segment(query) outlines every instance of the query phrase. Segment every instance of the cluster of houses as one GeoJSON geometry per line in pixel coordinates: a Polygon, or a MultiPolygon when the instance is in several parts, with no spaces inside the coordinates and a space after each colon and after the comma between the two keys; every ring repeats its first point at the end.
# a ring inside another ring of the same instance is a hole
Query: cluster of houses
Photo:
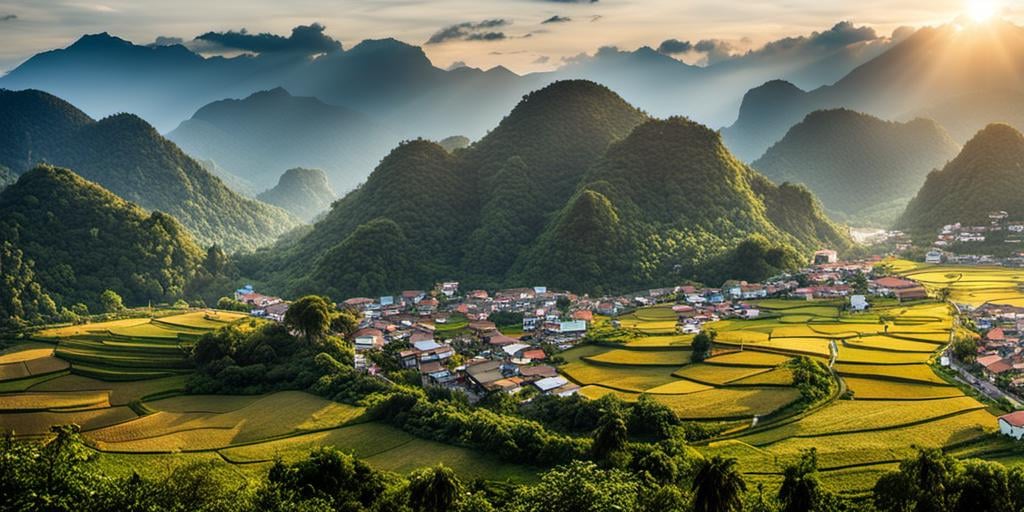
{"type": "Polygon", "coordinates": [[[983,376],[991,382],[1015,392],[1024,389],[1024,332],[1024,308],[1014,306],[987,303],[966,313],[973,322],[975,328],[984,333],[978,343],[976,362],[983,376]]]}
{"type": "Polygon", "coordinates": [[[939,231],[930,250],[926,253],[925,262],[930,263],[989,264],[1019,265],[1024,259],[1018,254],[1010,261],[988,255],[969,254],[971,245],[987,242],[1000,242],[1011,244],[1024,244],[1024,221],[1010,220],[1007,211],[996,211],[988,213],[988,224],[965,225],[959,222],[943,226],[939,231]]]}
{"type": "Polygon", "coordinates": [[[281,298],[277,297],[264,295],[256,292],[252,285],[247,285],[234,291],[234,300],[249,306],[251,315],[270,319],[279,322],[283,321],[289,306],[288,302],[281,298]]]}

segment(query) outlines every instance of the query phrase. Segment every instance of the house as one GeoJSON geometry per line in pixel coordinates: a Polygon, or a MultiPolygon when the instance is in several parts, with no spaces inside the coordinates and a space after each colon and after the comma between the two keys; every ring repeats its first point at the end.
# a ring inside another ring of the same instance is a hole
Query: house
{"type": "Polygon", "coordinates": [[[760,310],[755,308],[747,308],[736,311],[736,314],[738,317],[746,319],[757,319],[760,315],[760,310]]]}
{"type": "Polygon", "coordinates": [[[593,319],[593,312],[586,310],[577,310],[572,313],[572,318],[575,320],[580,320],[586,322],[591,322],[593,319]]]}
{"type": "Polygon", "coordinates": [[[439,304],[439,300],[432,298],[422,298],[417,304],[417,309],[421,315],[428,315],[432,314],[436,311],[439,304]]]}
{"type": "Polygon", "coordinates": [[[519,343],[514,343],[502,346],[502,351],[509,357],[516,357],[517,354],[531,347],[530,345],[519,343]]]}
{"type": "Polygon", "coordinates": [[[927,252],[925,256],[925,263],[936,264],[940,264],[942,261],[942,251],[933,250],[927,252]]]}
{"type": "Polygon", "coordinates": [[[466,374],[469,381],[479,387],[485,390],[493,389],[492,383],[504,378],[501,370],[502,362],[498,361],[485,360],[471,364],[466,369],[466,374]]]}
{"type": "Polygon", "coordinates": [[[492,335],[486,336],[487,343],[493,346],[503,346],[515,344],[519,343],[519,339],[504,335],[497,331],[493,331],[492,335]]]}
{"type": "Polygon", "coordinates": [[[538,380],[533,383],[541,392],[547,393],[563,386],[569,383],[568,380],[560,376],[556,376],[552,377],[549,377],[538,380]]]}
{"type": "Polygon", "coordinates": [[[354,340],[355,350],[359,351],[384,348],[384,339],[383,334],[380,330],[371,328],[365,328],[355,332],[353,339],[354,340]]]}
{"type": "Polygon", "coordinates": [[[1001,416],[997,420],[998,425],[1001,434],[1020,440],[1024,437],[1024,411],[1017,411],[1001,416]]]}
{"type": "Polygon", "coordinates": [[[554,323],[553,322],[551,331],[558,334],[579,333],[585,333],[587,329],[587,322],[582,320],[573,320],[571,321],[562,321],[554,323]]]}
{"type": "Polygon", "coordinates": [[[522,358],[532,361],[543,361],[546,357],[544,350],[540,349],[535,349],[524,351],[521,355],[522,358]]]}
{"type": "Polygon", "coordinates": [[[815,252],[813,256],[813,263],[816,265],[835,263],[838,261],[838,255],[835,250],[824,249],[815,252]]]}
{"type": "Polygon", "coordinates": [[[439,288],[442,294],[449,298],[455,296],[458,292],[459,286],[459,282],[455,281],[448,281],[440,284],[439,288]]]}
{"type": "Polygon", "coordinates": [[[988,355],[977,358],[977,363],[984,367],[984,373],[991,381],[997,376],[1013,369],[1012,365],[1001,356],[996,354],[997,355],[988,355]]]}
{"type": "Polygon", "coordinates": [[[279,302],[269,305],[262,309],[262,316],[277,322],[283,322],[286,313],[289,307],[289,304],[285,302],[279,302]]]}
{"type": "Polygon", "coordinates": [[[558,375],[556,369],[550,365],[543,365],[529,366],[524,366],[519,369],[520,374],[524,379],[531,380],[537,380],[545,378],[555,377],[558,375]]]}
{"type": "Polygon", "coordinates": [[[864,295],[858,294],[850,296],[850,309],[853,311],[864,311],[870,306],[864,295]]]}

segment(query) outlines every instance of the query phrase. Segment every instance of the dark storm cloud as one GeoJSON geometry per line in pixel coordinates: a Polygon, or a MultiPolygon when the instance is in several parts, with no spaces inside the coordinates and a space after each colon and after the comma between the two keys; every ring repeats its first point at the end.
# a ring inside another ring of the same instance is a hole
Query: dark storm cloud
{"type": "Polygon", "coordinates": [[[492,41],[506,39],[505,33],[499,31],[487,30],[510,25],[509,21],[505,19],[489,19],[477,23],[471,22],[465,22],[452,25],[443,28],[432,35],[425,44],[438,44],[455,40],[482,41],[492,41]]]}
{"type": "Polygon", "coordinates": [[[567,17],[556,15],[549,17],[540,23],[544,24],[557,23],[563,23],[570,22],[573,20],[569,17],[567,17]]]}
{"type": "Polygon", "coordinates": [[[239,31],[215,32],[209,32],[198,36],[196,40],[215,44],[223,48],[260,53],[295,53],[312,54],[328,52],[334,50],[341,49],[341,43],[324,33],[325,27],[317,22],[307,26],[298,26],[293,28],[290,37],[285,37],[268,33],[251,34],[244,28],[239,31]]]}
{"type": "Polygon", "coordinates": [[[857,27],[848,21],[842,21],[833,26],[832,28],[826,31],[813,33],[810,37],[811,42],[818,45],[832,47],[838,47],[847,46],[855,43],[877,39],[877,34],[873,28],[866,26],[857,27]]]}
{"type": "Polygon", "coordinates": [[[681,41],[677,39],[669,39],[664,41],[658,46],[657,51],[660,53],[672,55],[674,54],[687,53],[693,50],[693,44],[689,41],[681,41]]]}

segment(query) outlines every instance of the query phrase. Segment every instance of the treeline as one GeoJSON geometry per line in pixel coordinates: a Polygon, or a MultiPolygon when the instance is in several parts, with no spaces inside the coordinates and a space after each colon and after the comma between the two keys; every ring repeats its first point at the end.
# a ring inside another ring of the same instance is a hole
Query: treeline
{"type": "Polygon", "coordinates": [[[776,490],[746,482],[734,459],[701,457],[687,448],[651,453],[626,470],[578,460],[541,472],[539,481],[522,485],[463,479],[442,465],[418,470],[406,476],[377,470],[364,462],[332,448],[320,448],[295,462],[276,461],[266,474],[248,480],[241,485],[216,462],[185,463],[159,476],[111,476],[97,459],[102,456],[83,445],[76,426],[57,426],[46,441],[16,441],[9,435],[0,439],[0,511],[34,512],[163,511],[312,512],[347,511],[442,512],[549,512],[556,509],[577,512],[740,512],[796,512],[1017,511],[1024,508],[1024,467],[1007,468],[999,463],[973,459],[959,461],[935,449],[924,449],[879,479],[868,496],[853,499],[837,496],[823,485],[814,448],[805,452],[782,469],[782,481],[776,490]]]}

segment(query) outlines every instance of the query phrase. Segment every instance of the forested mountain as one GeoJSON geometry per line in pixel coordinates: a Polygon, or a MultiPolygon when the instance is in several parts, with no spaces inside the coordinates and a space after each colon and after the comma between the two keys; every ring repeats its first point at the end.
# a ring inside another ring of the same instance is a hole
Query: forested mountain
{"type": "Polygon", "coordinates": [[[784,137],[751,165],[776,183],[791,182],[804,184],[820,199],[825,208],[842,218],[888,227],[896,219],[919,188],[930,171],[942,166],[957,154],[959,147],[940,125],[930,120],[918,119],[904,123],[890,122],[846,109],[814,111],[790,129],[784,137]]]}
{"type": "Polygon", "coordinates": [[[398,136],[383,128],[362,114],[345,108],[328,105],[315,98],[293,96],[281,88],[256,93],[242,100],[221,100],[204,106],[166,136],[186,152],[200,159],[213,161],[221,168],[263,189],[273,186],[281,170],[299,167],[324,169],[332,183],[341,190],[347,191],[363,181],[369,173],[399,140],[398,136]]]}
{"type": "Polygon", "coordinates": [[[149,213],[66,169],[40,166],[22,175],[17,182],[0,193],[0,282],[0,318],[31,321],[54,315],[58,310],[82,303],[94,312],[99,311],[101,293],[108,289],[120,294],[129,305],[171,301],[182,297],[195,279],[210,274],[203,267],[205,254],[182,226],[170,216],[159,212],[149,213]]]}
{"type": "Polygon", "coordinates": [[[17,176],[11,171],[7,167],[0,165],[0,190],[15,182],[17,180],[17,176]]]}
{"type": "Polygon", "coordinates": [[[790,245],[804,254],[823,245],[845,249],[849,243],[844,235],[826,220],[808,192],[793,188],[783,191],[734,158],[724,146],[718,133],[684,118],[649,121],[635,129],[624,141],[613,145],[586,177],[583,186],[553,221],[526,258],[520,261],[523,276],[558,287],[577,287],[590,290],[615,290],[664,282],[671,277],[708,276],[703,266],[753,233],[790,245]],[[806,224],[811,228],[806,233],[791,228],[806,224]],[[793,195],[780,201],[780,194],[793,195]]]}
{"type": "Polygon", "coordinates": [[[297,219],[275,207],[238,195],[139,117],[129,114],[118,114],[96,122],[68,103],[40,91],[0,91],[0,160],[1,164],[20,174],[40,162],[71,168],[86,179],[97,182],[122,198],[137,203],[147,209],[166,212],[182,222],[204,246],[216,243],[231,251],[252,248],[272,242],[277,236],[298,224],[297,219]]]}
{"type": "Polygon", "coordinates": [[[724,256],[726,246],[758,233],[803,252],[824,245],[845,249],[850,241],[822,216],[811,195],[800,187],[777,187],[730,155],[715,132],[686,120],[652,121],[608,89],[588,81],[562,81],[530,94],[486,137],[455,155],[424,139],[402,144],[385,158],[363,186],[347,195],[304,237],[255,254],[242,264],[243,272],[264,281],[282,293],[297,294],[317,289],[338,297],[429,285],[436,279],[455,276],[478,285],[543,283],[583,291],[628,288],[698,274],[698,266],[724,256]]]}
{"type": "Polygon", "coordinates": [[[944,125],[948,123],[960,142],[990,122],[1021,123],[1024,119],[1016,107],[1007,107],[1007,100],[1017,97],[1024,91],[1024,28],[1005,21],[993,20],[980,25],[958,19],[953,23],[933,28],[923,28],[882,54],[858,67],[834,84],[805,92],[791,85],[785,94],[767,94],[765,88],[778,92],[782,88],[776,84],[767,84],[748,93],[737,121],[722,132],[729,147],[745,159],[752,160],[759,157],[772,143],[781,139],[788,128],[815,110],[843,107],[888,119],[906,119],[918,115],[926,115],[944,125]]]}
{"type": "Polygon", "coordinates": [[[326,211],[337,197],[330,185],[326,174],[319,169],[292,168],[282,174],[276,186],[260,194],[257,198],[269,204],[278,206],[307,222],[311,221],[318,215],[326,211]]]}
{"type": "Polygon", "coordinates": [[[1016,129],[1004,124],[992,124],[980,131],[965,145],[960,153],[941,170],[931,173],[900,219],[898,226],[911,232],[934,234],[934,230],[944,225],[959,222],[966,224],[987,224],[989,212],[1001,210],[1008,212],[1011,219],[1024,219],[1024,136],[1016,129]]]}

